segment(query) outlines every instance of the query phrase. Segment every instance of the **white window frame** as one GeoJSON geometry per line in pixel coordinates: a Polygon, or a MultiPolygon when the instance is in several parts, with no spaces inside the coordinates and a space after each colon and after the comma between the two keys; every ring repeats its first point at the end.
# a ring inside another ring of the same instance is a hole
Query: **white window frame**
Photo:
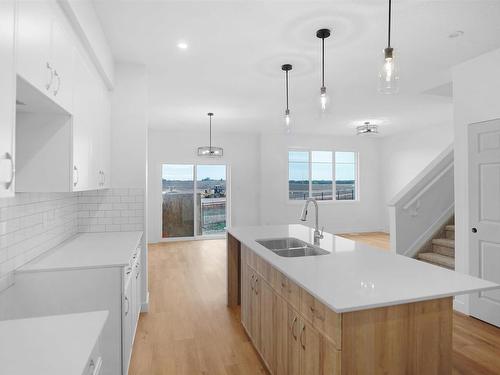
{"type": "Polygon", "coordinates": [[[309,197],[312,197],[312,152],[321,151],[332,152],[332,200],[317,200],[318,204],[325,204],[340,203],[342,204],[357,203],[361,200],[359,195],[360,187],[359,164],[359,152],[354,150],[337,149],[311,148],[313,149],[305,148],[289,148],[287,151],[287,169],[286,192],[286,199],[289,204],[303,204],[304,200],[293,200],[289,198],[290,194],[289,188],[290,170],[289,152],[308,152],[308,161],[309,197]],[[336,160],[335,152],[351,152],[355,154],[355,195],[355,199],[351,200],[336,200],[336,174],[335,172],[336,160]]]}

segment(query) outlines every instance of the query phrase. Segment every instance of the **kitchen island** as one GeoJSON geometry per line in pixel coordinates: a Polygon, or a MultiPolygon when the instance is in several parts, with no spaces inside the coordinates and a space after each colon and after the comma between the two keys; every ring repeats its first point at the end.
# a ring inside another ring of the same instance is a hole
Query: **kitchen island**
{"type": "Polygon", "coordinates": [[[496,284],[391,253],[383,252],[369,246],[326,233],[318,246],[328,254],[314,256],[282,257],[258,243],[257,240],[290,237],[313,244],[313,229],[300,225],[237,227],[228,229],[228,306],[241,305],[241,322],[271,374],[304,375],[327,374],[451,374],[453,296],[497,288],[496,284]]]}

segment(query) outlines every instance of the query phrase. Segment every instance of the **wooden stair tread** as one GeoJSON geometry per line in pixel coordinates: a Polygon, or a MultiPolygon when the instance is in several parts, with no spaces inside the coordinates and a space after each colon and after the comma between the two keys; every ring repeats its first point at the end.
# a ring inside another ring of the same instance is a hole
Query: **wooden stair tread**
{"type": "Polygon", "coordinates": [[[455,231],[455,225],[446,225],[445,230],[451,231],[455,231]]]}
{"type": "Polygon", "coordinates": [[[455,259],[452,257],[447,256],[440,254],[432,252],[428,252],[430,253],[422,253],[418,254],[418,259],[437,265],[452,269],[454,269],[455,263],[455,259]]]}
{"type": "Polygon", "coordinates": [[[432,240],[432,244],[434,244],[440,246],[452,248],[454,249],[455,245],[455,241],[453,239],[441,238],[437,238],[439,239],[434,239],[432,240]]]}

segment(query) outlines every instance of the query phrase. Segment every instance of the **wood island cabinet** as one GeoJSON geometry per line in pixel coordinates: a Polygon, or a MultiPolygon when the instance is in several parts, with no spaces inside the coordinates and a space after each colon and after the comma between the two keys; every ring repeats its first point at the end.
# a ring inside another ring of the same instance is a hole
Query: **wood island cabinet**
{"type": "MultiPolygon", "coordinates": [[[[239,260],[240,275],[236,275],[234,270],[228,270],[228,294],[228,305],[238,303],[234,289],[239,286],[241,299],[241,321],[253,344],[270,373],[274,375],[344,375],[421,374],[438,375],[451,374],[452,299],[448,298],[342,313],[336,313],[250,249],[230,235],[227,255],[239,260]]],[[[228,259],[228,265],[236,263],[228,259]]]]}

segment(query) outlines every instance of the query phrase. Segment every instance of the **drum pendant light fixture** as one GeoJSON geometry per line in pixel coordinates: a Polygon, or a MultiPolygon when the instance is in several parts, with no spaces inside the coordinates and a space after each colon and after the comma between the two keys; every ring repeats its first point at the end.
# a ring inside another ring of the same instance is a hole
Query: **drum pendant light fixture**
{"type": "Polygon", "coordinates": [[[209,117],[210,128],[209,133],[209,146],[204,146],[200,147],[199,146],[197,150],[198,156],[209,157],[219,157],[223,156],[223,148],[214,146],[212,146],[212,118],[215,114],[210,112],[207,114],[209,117]]]}
{"type": "Polygon", "coordinates": [[[331,35],[331,29],[321,29],[316,32],[316,36],[321,39],[322,45],[322,60],[321,64],[322,72],[322,82],[320,90],[320,103],[322,112],[325,112],[328,100],[325,83],[325,39],[331,35]]]}
{"type": "Polygon", "coordinates": [[[290,64],[283,64],[281,68],[285,73],[285,81],[286,99],[285,120],[285,128],[286,132],[290,132],[290,119],[289,98],[289,73],[292,69],[292,65],[290,64]]]}
{"type": "Polygon", "coordinates": [[[379,92],[386,94],[394,94],[399,91],[399,87],[398,83],[399,79],[399,74],[397,65],[397,61],[395,58],[395,52],[391,45],[391,27],[392,5],[392,0],[388,0],[388,42],[387,47],[383,50],[384,56],[384,61],[379,73],[379,92]]]}

